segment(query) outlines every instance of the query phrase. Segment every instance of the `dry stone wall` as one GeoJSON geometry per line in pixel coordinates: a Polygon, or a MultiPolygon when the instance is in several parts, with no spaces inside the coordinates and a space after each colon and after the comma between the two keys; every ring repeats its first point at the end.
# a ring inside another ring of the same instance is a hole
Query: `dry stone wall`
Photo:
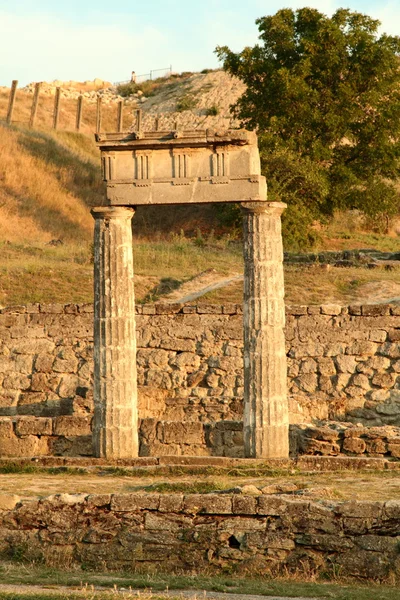
{"type": "MultiPolygon", "coordinates": [[[[242,417],[243,412],[242,329],[242,310],[240,305],[145,305],[137,307],[138,374],[141,455],[202,454],[243,456],[242,417]]],[[[19,447],[18,455],[47,454],[91,454],[90,425],[93,408],[92,386],[93,318],[92,305],[31,305],[24,307],[9,307],[0,311],[0,447],[3,454],[10,456],[19,447]]],[[[400,425],[400,307],[393,305],[349,306],[324,305],[289,307],[287,311],[286,339],[288,362],[288,382],[291,423],[308,423],[328,419],[367,426],[400,425]]]]}
{"type": "Polygon", "coordinates": [[[400,502],[395,500],[384,502],[354,502],[314,501],[289,495],[197,494],[135,494],[70,495],[66,494],[20,502],[14,497],[0,496],[0,558],[6,559],[15,556],[29,560],[38,560],[52,566],[84,565],[92,568],[166,572],[220,571],[243,574],[252,572],[276,574],[301,573],[308,579],[319,575],[361,578],[395,582],[399,580],[400,567],[399,538],[400,502]]]}

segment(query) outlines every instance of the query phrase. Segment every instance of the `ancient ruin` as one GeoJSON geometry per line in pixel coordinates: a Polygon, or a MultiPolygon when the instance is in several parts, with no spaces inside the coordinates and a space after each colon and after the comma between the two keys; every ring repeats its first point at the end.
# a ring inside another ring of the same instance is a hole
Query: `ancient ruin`
{"type": "Polygon", "coordinates": [[[244,304],[244,438],[246,457],[267,458],[288,457],[288,413],[286,389],[286,361],[284,332],[283,261],[280,219],[285,205],[266,201],[266,180],[261,174],[256,134],[242,130],[216,131],[209,130],[143,132],[139,131],[128,134],[97,134],[97,142],[101,150],[104,179],[107,183],[106,206],[92,209],[95,220],[95,242],[94,363],[94,444],[96,456],[108,458],[130,458],[138,455],[136,350],[131,221],[136,205],[224,202],[242,202],[244,215],[244,255],[245,259],[244,304]]]}

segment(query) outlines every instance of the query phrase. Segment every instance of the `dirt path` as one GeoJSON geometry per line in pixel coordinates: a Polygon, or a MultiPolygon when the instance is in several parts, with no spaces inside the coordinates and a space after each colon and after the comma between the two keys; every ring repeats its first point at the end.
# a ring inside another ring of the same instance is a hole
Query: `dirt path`
{"type": "MultiPolygon", "coordinates": [[[[38,594],[67,597],[81,596],[87,596],[89,600],[101,594],[108,594],[114,598],[117,594],[131,598],[139,598],[142,600],[155,600],[156,598],[175,599],[186,599],[199,600],[203,599],[218,600],[266,600],[293,600],[293,595],[289,598],[285,597],[235,594],[211,592],[203,590],[173,590],[151,593],[141,590],[128,590],[124,588],[103,588],[95,586],[84,587],[50,586],[51,585],[44,586],[0,584],[0,593],[15,594],[38,595],[38,594]]],[[[298,596],[296,600],[317,600],[317,598],[306,598],[298,596]]]]}
{"type": "MultiPolygon", "coordinates": [[[[298,488],[293,494],[297,497],[308,498],[314,500],[318,499],[351,500],[388,500],[400,497],[400,474],[395,471],[383,471],[381,472],[356,472],[285,474],[272,476],[247,477],[223,475],[201,475],[202,481],[209,484],[210,489],[221,490],[239,486],[254,485],[260,489],[271,486],[269,493],[276,493],[273,488],[289,483],[298,488]]],[[[157,491],[156,485],[167,483],[175,487],[178,493],[184,488],[196,486],[198,475],[171,475],[143,474],[137,477],[131,476],[113,476],[101,474],[82,474],[74,476],[67,474],[0,474],[0,485],[1,495],[14,495],[21,499],[26,500],[62,493],[71,494],[124,493],[157,491]]]]}
{"type": "MultiPolygon", "coordinates": [[[[221,277],[221,274],[212,269],[201,273],[179,287],[167,295],[162,297],[162,301],[169,303],[185,303],[192,302],[205,295],[211,292],[228,286],[239,281],[243,281],[243,275],[235,273],[225,277],[221,277]]],[[[400,304],[400,284],[392,281],[382,281],[367,282],[360,287],[352,302],[356,304],[379,304],[383,303],[400,304]]],[[[342,304],[343,302],[338,300],[337,303],[342,304]]]]}
{"type": "Polygon", "coordinates": [[[170,303],[184,303],[191,302],[208,293],[227,286],[234,282],[243,280],[243,275],[236,273],[221,279],[221,274],[213,269],[206,270],[183,284],[178,288],[166,296],[163,297],[163,301],[170,303]]]}

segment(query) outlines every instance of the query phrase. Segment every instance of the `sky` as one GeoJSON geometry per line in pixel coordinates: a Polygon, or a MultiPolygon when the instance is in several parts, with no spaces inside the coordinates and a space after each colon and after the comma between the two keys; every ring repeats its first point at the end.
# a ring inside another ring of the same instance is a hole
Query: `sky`
{"type": "Polygon", "coordinates": [[[260,17],[273,14],[279,9],[288,7],[295,9],[307,6],[313,7],[330,16],[338,8],[342,7],[367,14],[382,21],[381,32],[400,36],[400,0],[165,0],[0,0],[0,85],[10,85],[11,80],[17,79],[20,86],[35,81],[70,80],[83,81],[98,78],[113,82],[128,80],[132,70],[139,75],[170,67],[176,72],[201,70],[220,66],[213,50],[218,45],[227,45],[234,51],[240,52],[246,45],[255,45],[259,33],[254,21],[260,17]]]}

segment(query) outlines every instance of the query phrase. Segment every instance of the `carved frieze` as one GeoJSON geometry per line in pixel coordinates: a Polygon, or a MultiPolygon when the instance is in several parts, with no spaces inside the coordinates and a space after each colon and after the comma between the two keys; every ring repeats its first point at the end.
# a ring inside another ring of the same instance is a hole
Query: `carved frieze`
{"type": "Polygon", "coordinates": [[[184,203],[265,201],[266,197],[266,183],[260,172],[260,163],[255,133],[239,130],[231,130],[220,132],[205,130],[175,132],[144,132],[128,134],[97,134],[97,142],[102,151],[103,176],[107,184],[107,201],[111,205],[170,204],[184,203]]]}

